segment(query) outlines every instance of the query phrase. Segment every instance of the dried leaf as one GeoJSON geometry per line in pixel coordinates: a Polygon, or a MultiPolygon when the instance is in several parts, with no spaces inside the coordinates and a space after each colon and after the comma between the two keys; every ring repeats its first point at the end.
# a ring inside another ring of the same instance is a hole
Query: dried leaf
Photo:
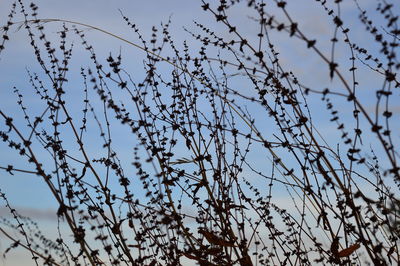
{"type": "Polygon", "coordinates": [[[360,244],[356,243],[357,244],[354,244],[347,248],[342,250],[339,252],[338,253],[338,257],[347,257],[349,256],[356,250],[360,247],[360,244]]]}
{"type": "Polygon", "coordinates": [[[232,208],[239,209],[243,208],[244,209],[249,209],[243,205],[231,204],[227,207],[230,209],[234,209],[232,208]]]}
{"type": "Polygon", "coordinates": [[[234,244],[231,242],[225,240],[215,235],[214,234],[207,231],[202,230],[200,233],[206,238],[209,243],[222,246],[229,247],[234,247],[234,244]]]}
{"type": "Polygon", "coordinates": [[[191,253],[185,252],[181,254],[190,259],[199,261],[201,259],[197,257],[190,254],[191,253]]]}

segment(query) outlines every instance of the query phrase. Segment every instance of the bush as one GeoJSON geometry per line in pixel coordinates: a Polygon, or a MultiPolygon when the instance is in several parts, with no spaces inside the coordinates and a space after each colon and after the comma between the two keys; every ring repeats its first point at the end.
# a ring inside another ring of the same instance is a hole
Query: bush
{"type": "Polygon", "coordinates": [[[152,36],[147,40],[132,20],[121,12],[124,20],[136,35],[137,43],[95,26],[58,19],[39,19],[35,3],[28,8],[20,0],[12,6],[8,22],[4,25],[0,51],[4,53],[15,28],[26,31],[42,73],[28,72],[32,91],[14,89],[23,118],[1,106],[0,114],[4,122],[0,134],[9,151],[19,154],[20,161],[0,167],[10,174],[36,175],[45,183],[58,207],[58,238],[48,238],[30,218],[21,216],[7,199],[7,190],[0,195],[14,218],[2,220],[0,231],[12,244],[5,254],[18,247],[30,252],[36,264],[61,265],[79,264],[106,265],[262,265],[367,264],[382,265],[399,263],[399,207],[398,124],[399,82],[396,74],[400,66],[397,56],[400,32],[394,5],[378,0],[376,10],[367,12],[354,1],[350,10],[353,17],[356,11],[363,30],[356,27],[355,20],[342,15],[351,3],[319,1],[307,3],[319,12],[312,14],[329,24],[332,34],[313,36],[304,25],[307,19],[290,6],[298,4],[281,1],[238,1],[202,2],[201,8],[217,22],[215,30],[205,23],[194,22],[195,30],[185,29],[194,42],[176,43],[170,32],[170,21],[152,29],[152,36]],[[143,71],[130,72],[124,65],[122,53],[99,57],[86,34],[89,28],[144,52],[143,71]],[[71,62],[76,38],[87,52],[90,66],[77,69],[71,62]],[[57,33],[58,41],[45,30],[55,24],[62,27],[57,33]],[[81,75],[81,88],[76,89],[76,73],[81,75]],[[22,15],[23,22],[17,22],[16,15],[22,15]],[[63,231],[60,225],[68,227],[69,233],[63,231]],[[8,232],[15,231],[19,238],[8,232]]]}

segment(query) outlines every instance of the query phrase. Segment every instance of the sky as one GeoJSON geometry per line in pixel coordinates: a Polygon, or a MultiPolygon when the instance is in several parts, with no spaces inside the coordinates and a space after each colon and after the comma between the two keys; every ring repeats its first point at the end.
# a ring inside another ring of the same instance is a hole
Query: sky
{"type": "MultiPolygon", "coordinates": [[[[171,34],[178,44],[187,41],[191,49],[198,50],[200,46],[183,28],[196,31],[193,21],[198,21],[225,35],[224,28],[216,24],[210,15],[202,11],[200,1],[194,0],[183,1],[179,0],[160,1],[156,0],[139,1],[125,0],[112,1],[104,0],[71,0],[67,1],[53,0],[33,1],[39,8],[39,17],[64,19],[96,26],[139,44],[137,38],[122,19],[120,11],[136,24],[146,38],[150,38],[151,26],[166,22],[171,18],[171,34]]],[[[10,32],[10,41],[6,43],[6,49],[0,56],[0,106],[9,113],[21,118],[12,90],[14,85],[23,91],[29,89],[27,69],[33,72],[40,71],[28,42],[24,31],[13,28],[10,32]]],[[[51,194],[41,181],[36,176],[17,174],[12,176],[3,171],[0,175],[0,189],[5,192],[13,206],[20,209],[23,214],[50,224],[56,220],[55,213],[57,206],[51,199],[51,194]]],[[[301,42],[291,41],[279,34],[273,37],[283,65],[292,67],[293,72],[308,86],[321,87],[327,86],[339,89],[339,83],[325,84],[327,71],[326,66],[320,67],[318,58],[305,53],[301,42]]],[[[328,55],[330,49],[329,41],[333,29],[321,13],[321,9],[315,1],[302,0],[288,4],[288,8],[304,27],[305,33],[318,39],[318,47],[328,55]]],[[[115,54],[122,51],[126,68],[134,72],[141,72],[143,52],[102,33],[86,29],[87,36],[99,56],[104,58],[111,52],[115,54]]],[[[364,28],[358,23],[357,12],[352,1],[345,1],[341,10],[344,21],[350,25],[352,37],[369,49],[376,50],[372,43],[363,33],[364,28]]],[[[366,99],[371,98],[371,103],[366,105],[373,111],[374,99],[367,88],[379,86],[374,76],[368,75],[363,76],[364,71],[360,65],[361,82],[366,88],[360,90],[360,95],[366,99]]],[[[239,29],[249,35],[256,35],[259,30],[247,22],[247,14],[243,14],[243,10],[235,10],[232,16],[238,23],[239,29]]],[[[11,164],[18,166],[18,156],[12,153],[3,145],[0,151],[0,166],[11,164]]],[[[87,52],[76,48],[71,67],[89,66],[87,52]]],[[[13,1],[0,0],[0,26],[5,23],[8,12],[13,1]]],[[[326,138],[335,143],[337,136],[329,123],[323,123],[319,129],[324,132],[326,138]]],[[[20,265],[22,256],[14,254],[2,261],[3,265],[20,265]]],[[[55,39],[56,34],[60,27],[60,23],[51,23],[48,36],[55,39]]],[[[25,100],[33,109],[40,108],[40,101],[33,97],[25,100]]],[[[363,8],[371,10],[375,7],[374,0],[359,1],[363,8]]],[[[70,81],[71,90],[82,85],[79,75],[70,81]]],[[[338,47],[336,56],[344,58],[349,54],[345,47],[338,47]]],[[[351,112],[351,107],[345,105],[337,107],[346,114],[351,112]]],[[[0,216],[7,216],[7,210],[0,205],[0,216]]],[[[0,252],[6,247],[4,239],[0,237],[0,252]]],[[[316,120],[324,118],[326,114],[321,110],[320,117],[316,116],[316,120]]],[[[394,105],[395,116],[399,114],[399,107],[394,105]]],[[[131,150],[127,150],[123,155],[131,156],[131,150]]],[[[343,67],[350,63],[344,60],[343,67]]],[[[260,130],[269,129],[267,125],[260,130]]],[[[271,5],[271,13],[275,9],[271,5]]],[[[80,111],[81,105],[75,109],[80,111]]],[[[19,21],[23,18],[17,15],[19,21]]]]}

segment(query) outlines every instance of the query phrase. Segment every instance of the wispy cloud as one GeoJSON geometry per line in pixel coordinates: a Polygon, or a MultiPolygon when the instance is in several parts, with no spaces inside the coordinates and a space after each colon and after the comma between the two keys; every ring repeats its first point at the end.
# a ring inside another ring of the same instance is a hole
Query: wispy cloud
{"type": "MultiPolygon", "coordinates": [[[[18,212],[21,216],[29,217],[34,220],[39,220],[44,221],[42,220],[53,221],[57,221],[57,217],[56,210],[50,209],[26,208],[28,207],[20,207],[16,208],[18,212]]],[[[7,218],[11,218],[13,217],[9,209],[5,207],[0,207],[0,217],[7,218]]]]}

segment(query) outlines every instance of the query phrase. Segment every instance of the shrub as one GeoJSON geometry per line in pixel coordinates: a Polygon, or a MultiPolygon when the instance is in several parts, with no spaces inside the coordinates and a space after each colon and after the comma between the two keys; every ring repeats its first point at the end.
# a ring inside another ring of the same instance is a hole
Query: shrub
{"type": "Polygon", "coordinates": [[[303,25],[306,18],[297,16],[290,7],[296,3],[280,1],[236,1],[202,2],[201,8],[225,29],[214,30],[202,22],[194,22],[196,30],[185,29],[200,46],[176,43],[169,30],[170,21],[154,28],[148,41],[132,20],[121,12],[124,20],[136,35],[137,43],[97,27],[59,19],[39,19],[35,3],[28,8],[20,0],[12,6],[8,22],[4,25],[0,51],[5,52],[13,27],[26,31],[42,73],[29,73],[32,92],[14,89],[25,122],[19,121],[14,114],[2,107],[0,113],[4,123],[0,133],[4,144],[19,155],[24,167],[1,165],[2,169],[12,174],[36,175],[46,184],[58,206],[58,222],[70,229],[68,235],[58,227],[59,236],[55,239],[44,236],[32,220],[17,213],[3,190],[1,195],[14,219],[3,220],[0,230],[12,243],[6,254],[13,248],[22,248],[30,252],[36,264],[62,265],[77,264],[102,265],[174,265],[196,263],[202,265],[260,265],[369,264],[382,265],[399,263],[399,207],[398,124],[399,81],[396,75],[400,66],[397,56],[400,32],[394,5],[378,0],[376,10],[368,13],[354,1],[352,12],[357,11],[363,31],[351,28],[342,14],[349,3],[320,1],[311,3],[330,26],[334,35],[313,37],[303,25]],[[131,73],[124,65],[122,53],[100,59],[86,34],[87,29],[96,30],[144,52],[143,72],[131,73]],[[73,40],[78,37],[92,64],[79,70],[69,66],[73,56],[73,40]],[[61,26],[58,44],[45,30],[54,22],[61,26]],[[82,88],[79,94],[70,86],[73,73],[81,74],[82,88]],[[25,97],[31,94],[43,104],[29,108],[25,97]],[[242,16],[244,8],[251,16],[244,25],[242,16]],[[298,54],[292,54],[279,45],[287,45],[298,54]],[[360,33],[367,42],[354,41],[360,33]],[[22,15],[23,22],[14,19],[17,14],[22,15]],[[13,236],[8,230],[15,230],[20,238],[13,236]]]}

